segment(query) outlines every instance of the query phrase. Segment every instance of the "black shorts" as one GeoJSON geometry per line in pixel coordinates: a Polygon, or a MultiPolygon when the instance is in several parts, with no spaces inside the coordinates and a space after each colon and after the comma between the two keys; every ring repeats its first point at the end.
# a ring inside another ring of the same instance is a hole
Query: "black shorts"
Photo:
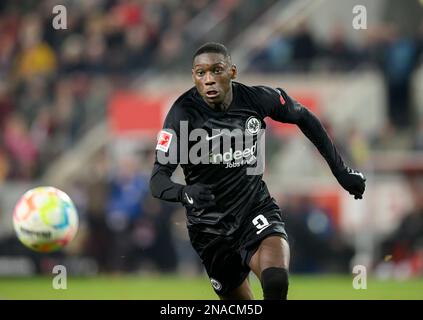
{"type": "Polygon", "coordinates": [[[262,240],[270,235],[276,234],[288,240],[283,220],[279,209],[274,209],[270,211],[258,212],[253,212],[244,220],[242,225],[232,234],[228,236],[224,236],[191,230],[189,230],[189,234],[192,245],[199,255],[210,279],[212,286],[217,294],[225,294],[233,290],[241,285],[248,275],[250,271],[249,264],[251,258],[257,250],[259,245],[262,240]]]}

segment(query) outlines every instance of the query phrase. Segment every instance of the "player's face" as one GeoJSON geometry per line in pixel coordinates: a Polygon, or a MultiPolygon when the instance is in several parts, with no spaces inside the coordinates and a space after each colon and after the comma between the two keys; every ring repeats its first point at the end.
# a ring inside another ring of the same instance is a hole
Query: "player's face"
{"type": "Polygon", "coordinates": [[[196,56],[193,63],[192,76],[193,80],[198,91],[205,101],[211,106],[225,103],[229,104],[232,96],[231,80],[236,77],[236,67],[230,63],[229,59],[225,58],[222,54],[216,53],[204,53],[196,56]]]}

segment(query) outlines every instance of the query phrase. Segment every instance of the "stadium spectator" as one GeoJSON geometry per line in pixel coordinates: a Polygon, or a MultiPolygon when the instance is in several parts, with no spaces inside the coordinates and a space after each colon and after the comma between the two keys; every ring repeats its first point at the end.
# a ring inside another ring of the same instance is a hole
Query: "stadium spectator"
{"type": "Polygon", "coordinates": [[[136,222],[132,236],[137,249],[133,255],[137,257],[139,270],[146,270],[156,272],[176,272],[179,263],[175,245],[172,234],[172,229],[171,218],[176,210],[176,206],[164,203],[148,195],[143,204],[144,214],[136,222]]]}
{"type": "Polygon", "coordinates": [[[2,130],[4,126],[6,121],[12,112],[13,111],[14,111],[16,107],[12,97],[11,96],[9,92],[9,89],[6,83],[0,79],[0,130],[2,130]]]}
{"type": "Polygon", "coordinates": [[[145,214],[144,209],[142,204],[148,194],[148,178],[139,171],[138,157],[127,155],[118,160],[118,165],[111,177],[110,182],[110,192],[107,199],[106,218],[105,216],[107,226],[112,236],[112,245],[110,249],[109,261],[114,271],[132,271],[135,266],[134,256],[135,244],[133,240],[132,234],[138,222],[145,214]],[[123,256],[125,260],[121,258],[123,256]]]}
{"type": "Polygon", "coordinates": [[[4,183],[9,177],[9,173],[10,169],[9,159],[6,152],[5,151],[1,146],[0,148],[0,183],[4,183]]]}
{"type": "Polygon", "coordinates": [[[354,46],[348,42],[345,32],[344,28],[340,24],[336,25],[336,24],[332,27],[329,42],[321,51],[325,51],[321,54],[323,55],[327,65],[327,69],[330,71],[349,71],[354,69],[359,63],[359,59],[358,48],[354,48],[354,46]]]}
{"type": "Polygon", "coordinates": [[[307,72],[311,70],[312,64],[318,53],[318,49],[316,43],[312,34],[309,28],[305,23],[301,23],[292,35],[290,40],[292,45],[292,62],[294,65],[296,71],[303,71],[307,72]]]}
{"type": "Polygon", "coordinates": [[[37,147],[30,136],[29,129],[26,124],[24,118],[19,113],[15,113],[9,117],[4,129],[4,142],[5,148],[8,152],[11,158],[13,166],[12,171],[12,175],[17,179],[27,180],[32,178],[36,169],[37,159],[39,151],[37,147]]]}
{"type": "Polygon", "coordinates": [[[110,271],[109,260],[109,249],[112,248],[113,235],[107,225],[106,218],[107,204],[110,193],[110,162],[106,150],[102,149],[95,156],[95,160],[88,169],[88,171],[82,183],[84,192],[86,195],[86,217],[88,229],[86,233],[85,240],[81,254],[94,258],[97,263],[100,272],[106,272],[110,271]]]}
{"type": "Polygon", "coordinates": [[[387,25],[386,42],[385,55],[382,60],[382,70],[385,77],[388,99],[388,112],[390,120],[395,127],[399,129],[405,129],[410,125],[412,108],[411,103],[411,97],[410,88],[412,75],[417,63],[417,49],[415,41],[400,34],[395,25],[387,25]]]}
{"type": "Polygon", "coordinates": [[[310,197],[300,195],[285,197],[283,211],[286,218],[287,229],[291,240],[292,255],[291,268],[293,273],[316,273],[321,272],[326,273],[330,272],[341,273],[349,272],[350,262],[354,254],[354,249],[347,244],[337,229],[330,212],[314,203],[310,197]]]}
{"type": "Polygon", "coordinates": [[[19,36],[20,44],[22,50],[17,59],[17,78],[28,79],[38,75],[52,75],[56,70],[57,64],[55,51],[46,43],[42,41],[43,34],[41,20],[38,15],[27,15],[24,20],[21,27],[19,36]]]}
{"type": "Polygon", "coordinates": [[[397,228],[390,234],[386,238],[381,244],[379,258],[379,265],[375,267],[378,273],[383,272],[385,262],[388,261],[393,272],[390,276],[410,277],[423,275],[423,180],[420,173],[410,173],[407,178],[409,183],[411,194],[413,198],[414,204],[413,208],[410,212],[406,213],[399,223],[397,228]],[[405,271],[405,275],[400,273],[405,271]]]}

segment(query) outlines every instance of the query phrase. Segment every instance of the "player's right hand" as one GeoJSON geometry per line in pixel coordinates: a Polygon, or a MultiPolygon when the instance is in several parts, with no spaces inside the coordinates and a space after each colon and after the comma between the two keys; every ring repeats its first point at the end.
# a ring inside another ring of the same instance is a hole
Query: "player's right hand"
{"type": "Polygon", "coordinates": [[[213,195],[211,186],[203,184],[197,183],[198,184],[188,185],[182,189],[182,201],[186,206],[195,208],[196,209],[203,209],[211,207],[216,205],[215,196],[213,195]]]}

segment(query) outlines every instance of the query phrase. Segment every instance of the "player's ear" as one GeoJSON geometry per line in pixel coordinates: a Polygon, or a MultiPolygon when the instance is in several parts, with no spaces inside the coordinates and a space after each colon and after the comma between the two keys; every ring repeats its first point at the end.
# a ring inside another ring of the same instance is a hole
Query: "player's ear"
{"type": "Polygon", "coordinates": [[[236,65],[232,65],[231,68],[231,72],[230,70],[231,74],[231,79],[235,79],[237,76],[237,70],[236,65]]]}

